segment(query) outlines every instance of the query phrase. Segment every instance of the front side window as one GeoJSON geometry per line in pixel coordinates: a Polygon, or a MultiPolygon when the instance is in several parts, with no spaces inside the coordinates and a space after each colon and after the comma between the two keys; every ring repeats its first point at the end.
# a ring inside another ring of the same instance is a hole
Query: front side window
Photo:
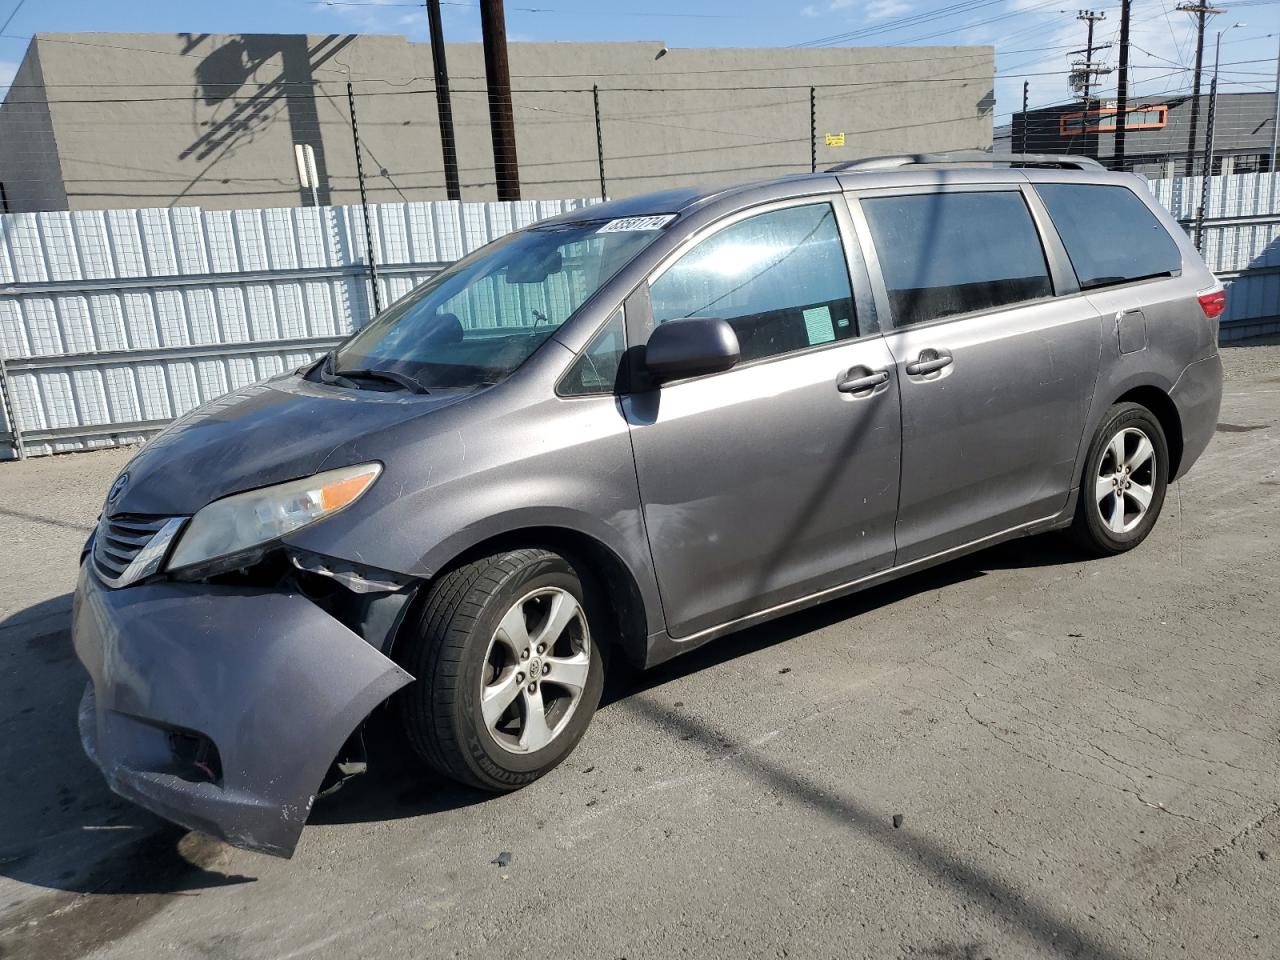
{"type": "Polygon", "coordinates": [[[1121,186],[1059,183],[1035,185],[1065,248],[1083,290],[1152,277],[1172,275],[1181,270],[1181,254],[1172,238],[1148,207],[1130,190],[1121,186]]]}
{"type": "Polygon", "coordinates": [[[650,285],[654,323],[689,317],[726,319],[738,336],[743,361],[757,360],[857,336],[849,272],[832,204],[825,202],[785,208],[752,216],[722,230],[696,245],[650,285]]]}
{"type": "Polygon", "coordinates": [[[862,199],[861,204],[870,227],[890,301],[895,325],[899,327],[977,311],[987,310],[1051,296],[1053,289],[1039,235],[1020,191],[984,191],[936,193],[862,199]]]}
{"type": "Polygon", "coordinates": [[[559,384],[557,392],[562,396],[586,396],[620,391],[619,377],[626,348],[626,336],[623,310],[619,309],[596,334],[572,365],[559,384]]]}
{"type": "Polygon", "coordinates": [[[500,381],[517,368],[591,296],[661,232],[654,230],[614,230],[601,222],[579,223],[530,228],[503,238],[458,262],[378,317],[337,352],[332,365],[335,374],[375,371],[409,379],[426,390],[468,388],[500,381]]]}

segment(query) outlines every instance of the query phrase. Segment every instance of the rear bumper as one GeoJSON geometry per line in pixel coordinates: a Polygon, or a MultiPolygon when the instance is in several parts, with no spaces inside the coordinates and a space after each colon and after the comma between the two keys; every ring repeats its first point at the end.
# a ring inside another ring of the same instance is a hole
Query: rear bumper
{"type": "Polygon", "coordinates": [[[1170,395],[1178,411],[1182,427],[1183,453],[1175,479],[1185,474],[1203,453],[1214,435],[1220,409],[1223,385],[1223,369],[1220,356],[1216,352],[1210,356],[1190,364],[1184,370],[1171,390],[1170,395]]]}
{"type": "Polygon", "coordinates": [[[282,856],[291,856],[327,768],[350,733],[381,702],[413,678],[352,632],[297,593],[185,584],[153,584],[110,590],[86,566],[82,566],[73,613],[73,644],[91,679],[80,708],[81,741],[114,792],[172,821],[240,846],[282,856]],[[211,744],[211,763],[192,763],[176,742],[211,744]]]}

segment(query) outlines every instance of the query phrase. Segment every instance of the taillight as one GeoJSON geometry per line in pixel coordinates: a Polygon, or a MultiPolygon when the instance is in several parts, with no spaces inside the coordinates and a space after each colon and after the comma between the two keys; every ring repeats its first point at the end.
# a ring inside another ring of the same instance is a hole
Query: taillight
{"type": "Polygon", "coordinates": [[[1226,294],[1224,289],[1219,288],[1198,295],[1198,300],[1206,318],[1215,319],[1221,316],[1226,306],[1226,294]]]}

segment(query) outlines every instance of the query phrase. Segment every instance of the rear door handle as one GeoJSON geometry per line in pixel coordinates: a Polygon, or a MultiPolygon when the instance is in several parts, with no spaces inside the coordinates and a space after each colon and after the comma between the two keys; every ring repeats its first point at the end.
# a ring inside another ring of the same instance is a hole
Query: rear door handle
{"type": "Polygon", "coordinates": [[[837,383],[837,391],[844,393],[856,393],[871,390],[889,380],[889,374],[887,370],[881,370],[867,374],[850,376],[837,383]]]}
{"type": "Polygon", "coordinates": [[[953,357],[949,354],[934,350],[923,350],[916,361],[908,363],[905,367],[906,374],[914,376],[924,375],[936,372],[950,365],[953,361],[953,357]]]}

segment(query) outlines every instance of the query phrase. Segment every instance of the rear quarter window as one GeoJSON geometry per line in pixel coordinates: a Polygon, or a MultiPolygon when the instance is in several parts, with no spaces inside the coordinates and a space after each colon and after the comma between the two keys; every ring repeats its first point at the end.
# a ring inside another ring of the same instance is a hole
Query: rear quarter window
{"type": "Polygon", "coordinates": [[[1142,200],[1126,187],[1107,184],[1039,184],[1035,186],[1065,247],[1082,290],[1153,277],[1173,275],[1182,269],[1181,251],[1163,225],[1142,200]]]}

